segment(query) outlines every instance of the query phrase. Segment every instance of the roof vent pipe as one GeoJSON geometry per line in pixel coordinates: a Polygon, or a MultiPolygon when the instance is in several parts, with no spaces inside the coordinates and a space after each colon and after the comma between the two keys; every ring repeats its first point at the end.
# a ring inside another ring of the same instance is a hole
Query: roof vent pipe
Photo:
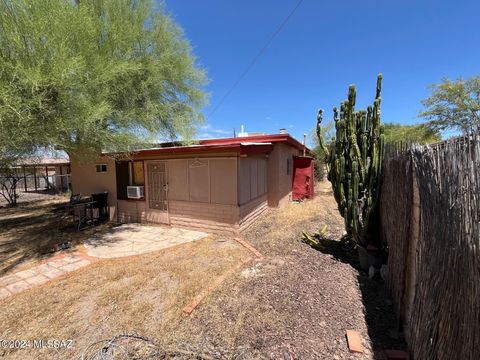
{"type": "Polygon", "coordinates": [[[282,134],[287,134],[288,133],[286,129],[287,128],[280,128],[279,133],[282,134]]]}
{"type": "Polygon", "coordinates": [[[238,135],[238,137],[247,137],[248,135],[248,133],[246,132],[244,132],[244,125],[241,125],[241,131],[238,135]]]}

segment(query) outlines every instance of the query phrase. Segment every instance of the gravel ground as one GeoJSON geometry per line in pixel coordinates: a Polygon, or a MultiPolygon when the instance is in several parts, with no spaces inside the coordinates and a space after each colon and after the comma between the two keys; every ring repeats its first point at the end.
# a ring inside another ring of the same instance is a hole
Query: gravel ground
{"type": "MultiPolygon", "coordinates": [[[[56,194],[51,191],[25,192],[20,190],[18,193],[19,197],[17,200],[18,205],[22,204],[37,201],[49,200],[59,198],[61,195],[56,194]]],[[[3,196],[0,196],[0,208],[4,207],[8,207],[8,203],[3,196]]]]}
{"type": "Polygon", "coordinates": [[[323,184],[314,200],[300,205],[293,204],[282,210],[272,210],[243,236],[265,255],[264,259],[253,262],[237,276],[231,279],[204,304],[194,314],[188,326],[192,326],[192,332],[201,333],[202,342],[214,343],[217,348],[230,349],[235,353],[237,358],[256,359],[380,359],[379,350],[387,348],[404,349],[403,339],[396,339],[396,321],[389,301],[386,297],[381,280],[369,280],[367,275],[360,272],[349,263],[330,255],[319,252],[300,242],[302,230],[314,231],[324,224],[328,224],[328,236],[332,239],[340,239],[343,231],[343,220],[338,214],[335,202],[327,185],[323,184]],[[364,354],[351,354],[348,350],[345,335],[347,329],[358,330],[361,334],[365,350],[364,354]]]}

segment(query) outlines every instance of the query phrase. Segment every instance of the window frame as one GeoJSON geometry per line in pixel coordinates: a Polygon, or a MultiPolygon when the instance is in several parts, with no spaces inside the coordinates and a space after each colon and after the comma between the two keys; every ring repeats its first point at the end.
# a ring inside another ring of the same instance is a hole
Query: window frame
{"type": "Polygon", "coordinates": [[[108,164],[102,163],[98,163],[100,164],[96,164],[96,173],[99,174],[103,174],[108,173],[108,164]],[[103,172],[103,168],[105,169],[103,172]],[[100,169],[101,171],[98,170],[100,169]]]}

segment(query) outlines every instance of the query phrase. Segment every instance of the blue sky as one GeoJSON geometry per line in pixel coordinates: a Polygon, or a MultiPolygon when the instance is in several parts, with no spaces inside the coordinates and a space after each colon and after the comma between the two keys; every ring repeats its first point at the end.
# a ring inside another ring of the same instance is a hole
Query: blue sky
{"type": "Polygon", "coordinates": [[[368,1],[332,1],[304,0],[294,15],[245,77],[216,111],[212,111],[294,7],[299,0],[203,0],[171,0],[166,2],[166,9],[185,31],[200,65],[207,70],[210,82],[206,89],[210,95],[209,105],[203,109],[206,119],[205,125],[200,131],[200,137],[228,137],[243,124],[247,131],[260,131],[275,133],[283,126],[298,139],[315,127],[317,109],[324,108],[326,121],[332,117],[332,108],[346,97],[349,84],[357,84],[357,107],[365,107],[373,100],[377,72],[383,72],[382,117],[383,122],[417,123],[422,120],[417,115],[421,107],[420,101],[429,95],[428,85],[440,82],[443,77],[454,78],[478,75],[480,62],[480,28],[478,24],[480,5],[479,1],[368,1]]]}

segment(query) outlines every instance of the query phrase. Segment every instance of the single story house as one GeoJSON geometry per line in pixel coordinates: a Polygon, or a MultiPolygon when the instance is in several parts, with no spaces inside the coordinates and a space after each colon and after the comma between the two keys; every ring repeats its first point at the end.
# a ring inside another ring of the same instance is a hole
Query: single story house
{"type": "Polygon", "coordinates": [[[282,206],[292,200],[292,187],[294,180],[294,163],[305,163],[305,161],[295,162],[295,158],[307,159],[308,172],[303,171],[301,179],[308,193],[306,197],[313,193],[313,161],[308,157],[301,156],[304,152],[309,153],[305,146],[287,133],[249,136],[206,140],[201,140],[196,145],[182,146],[171,144],[164,144],[157,147],[137,151],[124,160],[115,160],[107,154],[100,156],[96,163],[86,164],[71,159],[72,193],[88,194],[107,191],[111,219],[120,222],[148,222],[170,224],[174,226],[194,228],[216,233],[237,233],[248,227],[268,206],[275,207],[282,206]]]}

